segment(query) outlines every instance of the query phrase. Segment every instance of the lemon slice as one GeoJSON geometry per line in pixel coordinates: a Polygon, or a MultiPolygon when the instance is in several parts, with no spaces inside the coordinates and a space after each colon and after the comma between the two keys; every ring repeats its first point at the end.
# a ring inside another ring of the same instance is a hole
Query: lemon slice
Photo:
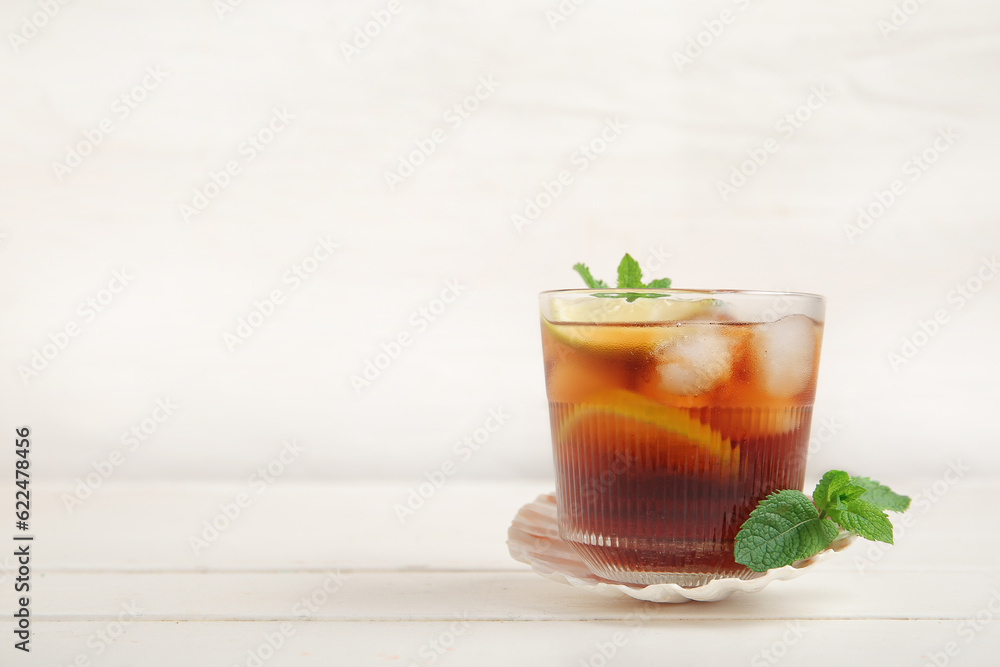
{"type": "Polygon", "coordinates": [[[677,469],[705,471],[717,469],[732,476],[738,475],[739,447],[719,432],[692,416],[688,410],[664,405],[636,393],[621,389],[614,389],[592,396],[588,403],[574,406],[561,422],[558,432],[559,441],[568,446],[585,445],[635,449],[655,453],[657,449],[663,449],[661,464],[677,469]]]}
{"type": "Polygon", "coordinates": [[[657,323],[670,324],[703,316],[719,303],[711,299],[702,299],[690,301],[667,298],[640,298],[630,302],[622,298],[604,298],[586,297],[573,299],[554,299],[551,304],[551,311],[543,320],[543,325],[555,337],[577,347],[589,347],[603,350],[645,348],[653,347],[672,333],[668,327],[656,327],[657,323]]]}

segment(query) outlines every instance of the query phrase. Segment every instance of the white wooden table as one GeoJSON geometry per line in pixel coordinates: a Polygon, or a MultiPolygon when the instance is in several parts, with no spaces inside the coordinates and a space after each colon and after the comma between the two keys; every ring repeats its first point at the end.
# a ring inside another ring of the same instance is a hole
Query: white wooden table
{"type": "Polygon", "coordinates": [[[3,638],[0,665],[78,666],[295,665],[570,665],[993,665],[1000,664],[1000,540],[993,508],[1000,493],[1000,479],[978,477],[972,470],[951,484],[942,479],[885,480],[915,496],[911,526],[897,533],[897,546],[883,549],[860,542],[796,580],[775,583],[756,595],[737,594],[723,602],[667,605],[603,598],[543,579],[507,556],[506,527],[520,506],[553,487],[550,480],[509,483],[449,481],[401,525],[393,505],[405,502],[409,484],[336,483],[312,485],[277,482],[261,491],[246,485],[141,483],[105,484],[70,514],[61,500],[73,485],[35,486],[32,525],[32,633],[30,655],[12,649],[13,558],[3,560],[3,638]],[[242,492],[251,500],[219,535],[196,553],[189,540],[242,492]]]}

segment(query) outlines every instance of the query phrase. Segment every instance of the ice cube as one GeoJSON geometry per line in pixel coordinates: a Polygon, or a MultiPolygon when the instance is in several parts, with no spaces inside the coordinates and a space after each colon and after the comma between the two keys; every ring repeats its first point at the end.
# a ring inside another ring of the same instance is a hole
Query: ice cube
{"type": "Polygon", "coordinates": [[[817,351],[817,330],[814,321],[803,315],[789,315],[775,322],[761,325],[755,328],[754,337],[754,345],[760,369],[760,383],[767,393],[780,398],[790,398],[806,389],[814,374],[817,351]]]}
{"type": "Polygon", "coordinates": [[[728,378],[732,371],[734,341],[728,337],[712,330],[710,326],[697,327],[683,327],[679,335],[665,342],[656,349],[657,369],[661,389],[675,395],[692,396],[707,392],[728,378]]]}

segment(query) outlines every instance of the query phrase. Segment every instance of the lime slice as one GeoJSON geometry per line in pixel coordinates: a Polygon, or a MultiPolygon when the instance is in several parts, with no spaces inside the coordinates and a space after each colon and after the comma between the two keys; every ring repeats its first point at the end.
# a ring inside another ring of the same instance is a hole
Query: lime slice
{"type": "Polygon", "coordinates": [[[680,470],[697,470],[702,472],[718,469],[734,476],[738,473],[739,448],[719,432],[692,416],[688,410],[663,405],[636,393],[621,389],[615,389],[593,396],[588,403],[575,405],[562,421],[558,431],[559,441],[568,447],[580,444],[613,448],[629,448],[654,454],[659,450],[665,465],[680,470]]]}
{"type": "Polygon", "coordinates": [[[703,313],[718,302],[712,299],[685,300],[664,297],[654,298],[639,298],[630,302],[622,298],[583,297],[579,298],[553,299],[552,304],[552,321],[557,322],[582,323],[642,323],[671,322],[689,318],[703,313]]]}
{"type": "Polygon", "coordinates": [[[543,324],[553,336],[576,347],[589,347],[603,350],[645,348],[653,347],[674,333],[667,327],[656,327],[657,323],[670,324],[704,316],[719,303],[709,298],[691,301],[668,298],[640,298],[630,303],[623,298],[604,298],[586,297],[573,299],[556,299],[552,301],[550,316],[543,318],[543,324]]]}

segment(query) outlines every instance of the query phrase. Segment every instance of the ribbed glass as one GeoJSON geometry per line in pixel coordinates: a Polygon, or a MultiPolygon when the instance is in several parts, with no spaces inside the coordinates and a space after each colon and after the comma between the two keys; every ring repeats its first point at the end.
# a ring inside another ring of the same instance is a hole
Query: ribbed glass
{"type": "Polygon", "coordinates": [[[579,552],[593,572],[610,580],[640,584],[667,583],[696,586],[717,578],[753,578],[757,575],[733,561],[734,537],[757,503],[776,489],[802,489],[825,314],[823,297],[808,294],[714,290],[603,289],[547,291],[539,295],[543,351],[556,467],[560,534],[579,552]]]}

